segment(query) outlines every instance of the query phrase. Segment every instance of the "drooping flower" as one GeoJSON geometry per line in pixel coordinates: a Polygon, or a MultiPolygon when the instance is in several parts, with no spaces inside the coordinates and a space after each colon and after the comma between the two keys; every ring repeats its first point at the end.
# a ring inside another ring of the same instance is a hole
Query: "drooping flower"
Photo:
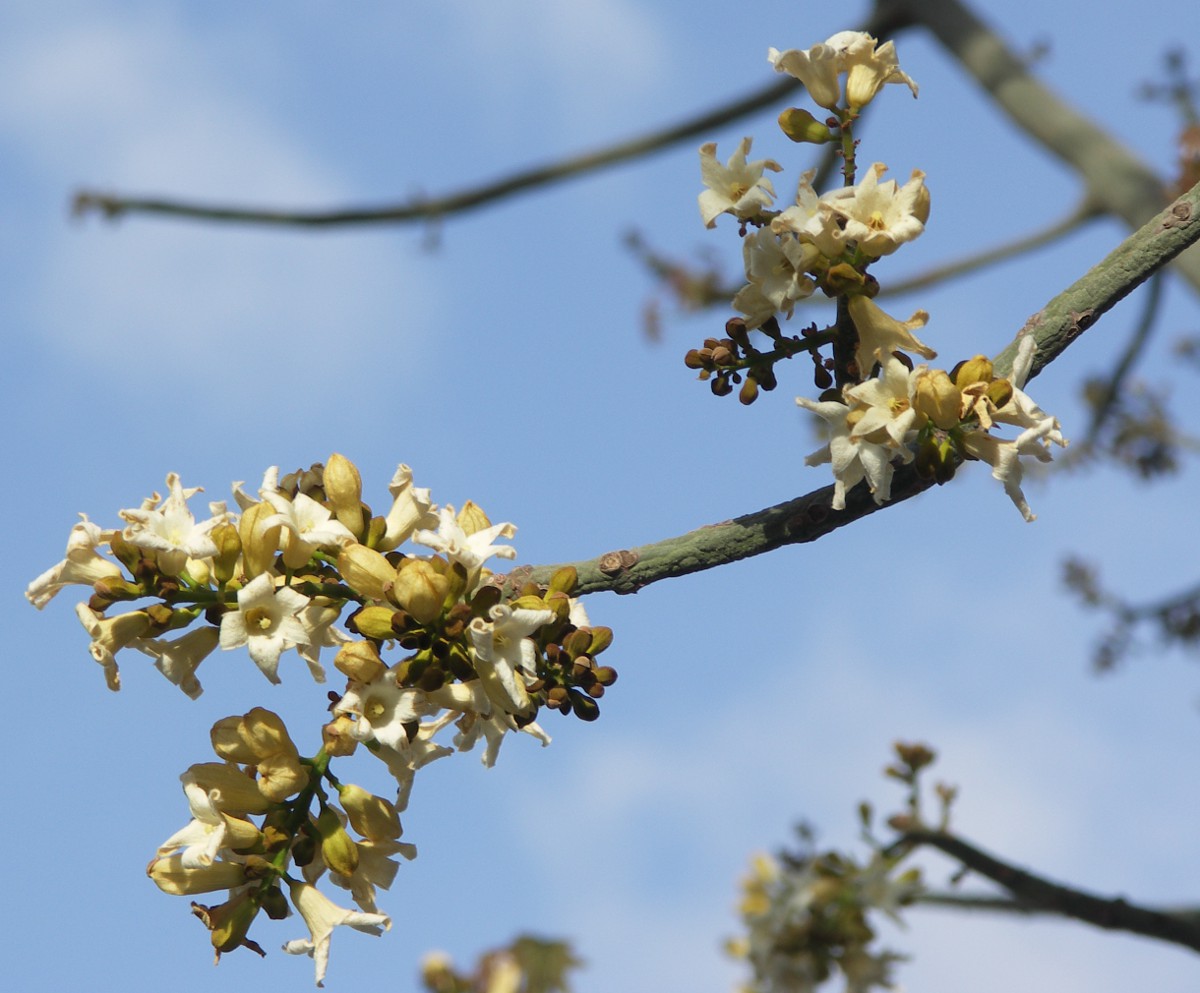
{"type": "Polygon", "coordinates": [[[116,653],[123,648],[133,645],[147,633],[151,626],[151,620],[145,611],[134,611],[107,618],[91,609],[85,603],[76,604],[76,615],[92,639],[88,649],[95,661],[103,667],[108,688],[115,691],[120,689],[119,671],[115,658],[116,653]]]}
{"type": "Polygon", "coordinates": [[[705,227],[714,227],[716,217],[727,212],[742,220],[753,219],[769,206],[774,197],[774,190],[771,181],[763,176],[764,170],[781,171],[783,166],[773,160],[764,159],[746,163],[753,139],[746,136],[724,166],[716,159],[716,143],[707,143],[700,148],[702,182],[707,188],[699,196],[699,207],[705,227]]]}
{"type": "Polygon", "coordinates": [[[852,296],[848,302],[848,310],[859,338],[855,353],[856,362],[863,375],[869,372],[878,354],[888,355],[897,350],[916,353],[927,359],[935,358],[937,353],[914,336],[912,330],[925,326],[929,315],[924,311],[917,310],[908,321],[900,322],[886,313],[872,300],[864,296],[852,296]]]}
{"type": "Polygon", "coordinates": [[[842,31],[807,50],[790,50],[781,52],[773,48],[769,49],[768,58],[777,72],[785,72],[799,79],[817,104],[834,111],[839,107],[841,90],[838,75],[843,72],[847,73],[846,94],[849,107],[858,111],[869,102],[886,83],[902,83],[908,86],[915,97],[918,91],[917,85],[899,69],[893,41],[880,46],[875,38],[863,32],[842,31]]]}
{"type": "Polygon", "coordinates": [[[275,588],[273,577],[263,572],[237,592],[238,610],[225,613],[221,620],[219,641],[222,649],[232,649],[245,645],[252,659],[271,683],[278,683],[277,667],[281,653],[288,648],[310,643],[310,635],[296,615],[310,604],[309,598],[288,587],[275,588]]]}
{"type": "Polygon", "coordinates": [[[332,932],[338,926],[345,925],[360,931],[377,936],[391,928],[391,919],[384,914],[359,912],[339,907],[309,883],[289,883],[291,901],[309,928],[310,938],[288,941],[282,949],[289,954],[306,954],[314,959],[316,986],[322,987],[327,968],[332,932]]]}
{"type": "Polygon", "coordinates": [[[107,546],[115,532],[104,530],[81,514],[81,521],[73,526],[68,540],[65,559],[39,576],[28,585],[25,596],[39,611],[64,587],[75,584],[92,585],[101,580],[121,577],[123,571],[116,563],[102,557],[97,549],[107,546]]]}
{"type": "Polygon", "coordinates": [[[436,527],[437,517],[433,510],[430,489],[412,486],[413,475],[411,467],[400,463],[388,487],[394,501],[386,516],[385,535],[376,547],[381,551],[389,551],[406,542],[417,529],[436,527]]]}
{"type": "Polygon", "coordinates": [[[197,667],[217,646],[219,641],[219,630],[205,624],[173,640],[144,639],[134,643],[134,647],[155,659],[155,667],[174,684],[193,699],[199,698],[203,690],[195,675],[197,667]]]}

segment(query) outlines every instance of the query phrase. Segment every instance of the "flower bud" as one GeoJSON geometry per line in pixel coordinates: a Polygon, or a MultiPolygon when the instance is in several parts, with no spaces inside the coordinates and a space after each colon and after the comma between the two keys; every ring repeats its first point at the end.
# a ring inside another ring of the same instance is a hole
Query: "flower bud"
{"type": "Polygon", "coordinates": [[[258,757],[253,750],[243,739],[239,731],[243,719],[235,715],[218,720],[211,728],[210,739],[217,756],[227,762],[252,765],[256,762],[258,757]]]}
{"type": "Polygon", "coordinates": [[[353,544],[343,548],[339,554],[337,562],[337,568],[343,579],[353,590],[366,598],[381,601],[385,600],[396,578],[396,570],[381,553],[360,544],[353,544]]]}
{"type": "Polygon", "coordinates": [[[987,394],[990,401],[998,408],[1004,407],[1012,398],[1014,389],[1012,383],[1007,379],[995,379],[988,385],[987,394]]]}
{"type": "Polygon", "coordinates": [[[993,377],[993,364],[986,356],[977,355],[970,359],[959,363],[952,371],[952,377],[955,385],[962,389],[978,382],[990,382],[993,377]]]}
{"type": "Polygon", "coordinates": [[[322,741],[324,749],[330,756],[339,757],[349,756],[354,753],[359,743],[351,734],[351,729],[355,726],[355,722],[347,715],[341,715],[322,727],[322,741]]]}
{"type": "Polygon", "coordinates": [[[835,136],[829,127],[815,118],[809,111],[798,108],[789,108],[779,115],[778,122],[784,134],[793,141],[820,144],[834,140],[835,136]]]}
{"type": "Polygon", "coordinates": [[[274,561],[280,545],[281,524],[263,528],[263,522],[277,513],[275,509],[270,503],[264,501],[253,505],[243,513],[239,523],[238,530],[242,551],[243,568],[247,579],[252,579],[268,570],[274,561]]]}
{"type": "Polygon", "coordinates": [[[865,283],[864,275],[848,263],[843,262],[830,267],[823,279],[821,284],[823,291],[830,295],[835,296],[844,295],[853,290],[859,290],[865,283]]]}
{"type": "Polygon", "coordinates": [[[193,902],[191,911],[211,931],[210,939],[217,954],[228,953],[244,945],[262,953],[260,948],[246,937],[250,926],[258,912],[259,906],[247,891],[221,905],[209,907],[193,902]]]}
{"type": "Polygon", "coordinates": [[[959,425],[962,398],[960,392],[945,371],[938,369],[919,373],[916,382],[913,406],[917,412],[927,418],[937,427],[943,430],[948,430],[959,425]]]}
{"type": "Polygon", "coordinates": [[[362,484],[359,472],[353,463],[338,453],[333,453],[325,465],[323,476],[323,485],[326,497],[332,508],[337,519],[357,537],[362,536],[365,522],[361,500],[362,484]]]}
{"type": "Polygon", "coordinates": [[[451,578],[440,572],[431,560],[417,558],[407,558],[402,563],[397,573],[391,597],[421,624],[427,624],[439,616],[444,606],[451,587],[451,578]]]}
{"type": "Polygon", "coordinates": [[[333,808],[326,807],[317,818],[316,829],[320,839],[322,857],[327,867],[334,873],[344,876],[352,876],[358,867],[358,849],[342,825],[341,820],[333,808]]]}
{"type": "Polygon", "coordinates": [[[281,718],[265,708],[256,707],[246,714],[239,725],[238,732],[242,739],[258,760],[278,755],[282,755],[294,759],[298,756],[298,751],[291,739],[281,718]]]}
{"type": "Polygon", "coordinates": [[[613,633],[611,628],[603,626],[599,626],[591,628],[592,639],[587,653],[593,657],[604,651],[613,642],[613,633]]]}
{"type": "Polygon", "coordinates": [[[397,613],[393,608],[377,605],[371,605],[360,610],[352,616],[352,626],[365,637],[378,641],[390,640],[396,637],[397,631],[394,622],[397,613]]]}
{"type": "Polygon", "coordinates": [[[398,814],[393,804],[385,799],[370,793],[357,785],[347,784],[339,788],[340,801],[354,829],[366,839],[373,841],[398,839],[402,833],[398,814]]]}
{"type": "Polygon", "coordinates": [[[207,793],[217,791],[215,802],[221,811],[236,814],[261,814],[270,809],[272,803],[259,789],[255,780],[234,766],[222,763],[201,763],[191,766],[181,778],[184,783],[193,782],[207,793]]]}
{"type": "Polygon", "coordinates": [[[335,667],[350,679],[365,683],[370,682],[382,675],[386,669],[373,643],[366,641],[356,641],[344,645],[337,654],[334,661],[335,667]]]}
{"type": "Polygon", "coordinates": [[[308,770],[301,764],[296,756],[283,753],[263,757],[257,764],[258,780],[258,788],[264,797],[274,801],[281,801],[296,794],[308,784],[309,780],[308,770]]]}
{"type": "Polygon", "coordinates": [[[561,592],[569,595],[574,589],[578,581],[578,574],[575,567],[569,565],[560,568],[552,575],[547,592],[561,592]]]}
{"type": "Polygon", "coordinates": [[[217,861],[211,865],[184,868],[182,853],[153,859],[147,867],[147,874],[161,890],[172,895],[189,895],[234,888],[246,882],[244,868],[240,863],[217,861]]]}
{"type": "Polygon", "coordinates": [[[471,500],[467,500],[457,515],[457,522],[465,534],[469,536],[490,527],[491,523],[485,512],[471,500]]]}

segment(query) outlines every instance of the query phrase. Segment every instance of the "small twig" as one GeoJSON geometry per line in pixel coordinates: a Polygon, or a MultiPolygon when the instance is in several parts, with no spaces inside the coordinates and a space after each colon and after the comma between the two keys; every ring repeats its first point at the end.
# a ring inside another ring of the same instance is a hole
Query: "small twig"
{"type": "Polygon", "coordinates": [[[905,831],[895,845],[934,847],[970,869],[1003,887],[1021,903],[1108,929],[1125,931],[1177,944],[1200,952],[1200,927],[1193,916],[1184,917],[1131,904],[1122,898],[1103,898],[1053,882],[1004,862],[951,834],[931,830],[916,829],[905,831]]]}

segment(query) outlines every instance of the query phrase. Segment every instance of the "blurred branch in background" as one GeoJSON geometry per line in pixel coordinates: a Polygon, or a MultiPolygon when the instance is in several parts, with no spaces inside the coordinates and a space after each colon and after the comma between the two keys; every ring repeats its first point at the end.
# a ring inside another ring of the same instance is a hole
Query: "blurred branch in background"
{"type": "Polygon", "coordinates": [[[1169,913],[1135,905],[1120,897],[1107,899],[1056,883],[1000,860],[951,833],[918,827],[904,831],[892,847],[898,849],[909,847],[932,847],[954,859],[967,869],[996,883],[1005,889],[1024,906],[1069,917],[1104,929],[1125,931],[1169,942],[1200,952],[1200,920],[1195,912],[1169,913]]]}

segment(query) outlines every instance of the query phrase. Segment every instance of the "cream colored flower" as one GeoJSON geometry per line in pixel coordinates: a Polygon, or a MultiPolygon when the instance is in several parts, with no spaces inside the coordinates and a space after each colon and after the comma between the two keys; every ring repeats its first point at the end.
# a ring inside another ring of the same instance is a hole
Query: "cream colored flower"
{"type": "Polygon", "coordinates": [[[875,38],[863,32],[842,31],[807,50],[790,50],[782,52],[769,48],[768,59],[778,72],[785,72],[799,79],[817,104],[831,110],[838,109],[840,101],[840,73],[847,73],[846,91],[848,107],[858,111],[869,102],[886,83],[904,83],[917,96],[918,88],[914,81],[899,69],[894,43],[889,41],[880,46],[875,38]]]}
{"type": "Polygon", "coordinates": [[[908,321],[901,322],[890,316],[869,298],[862,296],[853,296],[848,302],[848,309],[858,334],[859,341],[854,354],[861,374],[869,374],[878,354],[889,355],[894,351],[914,352],[929,360],[938,354],[914,336],[912,330],[925,326],[929,315],[924,311],[916,311],[908,321]]]}
{"type": "Polygon", "coordinates": [[[879,181],[886,169],[884,163],[874,163],[858,185],[836,191],[828,199],[829,206],[845,219],[844,235],[847,240],[856,243],[859,250],[875,258],[895,252],[901,244],[913,240],[922,233],[929,214],[929,195],[924,183],[924,173],[915,169],[908,182],[899,188],[895,180],[879,181]]]}
{"type": "Polygon", "coordinates": [[[322,987],[327,968],[332,932],[337,927],[343,925],[377,936],[391,928],[391,919],[383,914],[358,912],[339,907],[309,883],[290,883],[291,900],[310,930],[310,938],[290,941],[282,947],[288,954],[306,954],[314,959],[316,986],[322,987]]]}
{"type": "Polygon", "coordinates": [[[73,526],[68,540],[65,559],[39,576],[28,585],[25,596],[39,611],[64,587],[75,584],[92,585],[101,580],[122,577],[122,570],[117,564],[104,558],[99,554],[98,549],[107,546],[115,531],[106,531],[89,521],[86,516],[81,514],[81,521],[73,526]]]}
{"type": "Polygon", "coordinates": [[[699,196],[699,207],[705,227],[714,227],[716,217],[727,212],[743,220],[753,219],[769,206],[774,197],[774,189],[769,179],[763,177],[764,170],[781,171],[783,166],[769,158],[746,163],[752,142],[751,137],[745,137],[723,167],[716,159],[716,143],[707,143],[700,148],[702,182],[707,188],[699,196]]]}
{"type": "Polygon", "coordinates": [[[280,683],[277,673],[279,658],[283,650],[310,642],[310,635],[296,615],[308,606],[311,599],[287,587],[275,588],[273,578],[264,572],[237,592],[238,609],[222,615],[219,642],[224,650],[245,645],[252,659],[271,683],[280,683]]]}
{"type": "Polygon", "coordinates": [[[178,474],[169,473],[166,479],[169,491],[167,498],[161,502],[157,492],[139,508],[120,511],[120,517],[130,522],[121,535],[131,544],[154,554],[159,569],[166,575],[175,576],[183,571],[189,558],[202,559],[216,555],[217,549],[209,534],[214,527],[229,518],[222,510],[204,522],[197,524],[186,502],[202,488],[183,489],[178,474]]]}

